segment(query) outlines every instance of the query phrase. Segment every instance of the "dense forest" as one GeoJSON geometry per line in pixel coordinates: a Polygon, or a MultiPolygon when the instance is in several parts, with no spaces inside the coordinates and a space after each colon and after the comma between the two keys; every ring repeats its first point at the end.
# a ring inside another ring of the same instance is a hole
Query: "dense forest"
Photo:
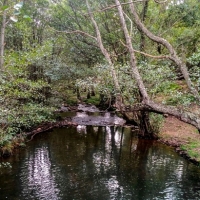
{"type": "Polygon", "coordinates": [[[98,105],[105,109],[113,109],[119,111],[128,120],[138,124],[143,133],[153,135],[158,132],[158,125],[162,119],[163,114],[172,115],[181,120],[194,126],[200,131],[200,111],[198,107],[200,100],[200,2],[193,0],[120,0],[28,0],[20,1],[2,0],[0,6],[1,15],[0,26],[0,138],[0,147],[3,152],[11,153],[14,147],[24,145],[25,133],[40,124],[46,122],[55,121],[55,110],[64,105],[72,105],[82,102],[98,105]]]}

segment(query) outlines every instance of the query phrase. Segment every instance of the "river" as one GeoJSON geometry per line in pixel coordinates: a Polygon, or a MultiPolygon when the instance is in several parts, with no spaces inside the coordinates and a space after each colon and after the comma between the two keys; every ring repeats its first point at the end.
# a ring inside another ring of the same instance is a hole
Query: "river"
{"type": "Polygon", "coordinates": [[[137,139],[137,132],[132,131],[131,128],[125,128],[113,126],[79,126],[77,127],[57,128],[52,131],[36,135],[32,141],[27,144],[26,148],[20,150],[11,157],[3,160],[0,162],[10,162],[12,168],[0,168],[0,200],[93,200],[159,200],[163,199],[176,200],[195,200],[200,199],[200,168],[182,158],[171,148],[152,140],[137,139]]]}

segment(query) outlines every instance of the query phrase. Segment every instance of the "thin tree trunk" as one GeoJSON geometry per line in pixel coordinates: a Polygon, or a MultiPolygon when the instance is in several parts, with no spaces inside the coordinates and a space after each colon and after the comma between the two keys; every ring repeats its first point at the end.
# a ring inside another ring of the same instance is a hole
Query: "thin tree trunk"
{"type": "Polygon", "coordinates": [[[115,1],[118,11],[121,23],[122,29],[124,33],[126,41],[127,46],[130,54],[130,66],[131,64],[133,78],[137,79],[136,80],[136,82],[141,93],[144,101],[149,99],[149,96],[148,95],[142,79],[139,73],[136,63],[136,59],[134,51],[132,44],[132,40],[129,34],[126,24],[125,19],[124,17],[122,8],[120,3],[119,0],[115,0],[115,1]]]}
{"type": "Polygon", "coordinates": [[[5,36],[6,20],[6,16],[7,12],[6,9],[3,13],[2,20],[1,31],[0,35],[1,33],[0,40],[0,69],[3,70],[4,68],[4,52],[5,40],[5,36]]]}
{"type": "Polygon", "coordinates": [[[109,65],[111,72],[114,83],[115,88],[116,92],[116,101],[115,105],[117,109],[121,110],[122,104],[123,106],[121,93],[120,86],[118,80],[113,63],[112,62],[110,55],[107,50],[104,46],[102,40],[100,31],[98,26],[94,18],[89,5],[88,0],[86,0],[86,3],[88,10],[89,15],[92,22],[94,26],[96,32],[97,42],[99,47],[107,61],[109,65]]]}
{"type": "MultiPolygon", "coordinates": [[[[146,16],[147,18],[148,5],[149,1],[145,1],[143,2],[144,6],[143,4],[142,17],[142,22],[145,22],[146,16]]],[[[143,32],[141,32],[140,47],[140,51],[143,52],[145,48],[145,36],[143,32]]],[[[145,59],[144,55],[142,55],[143,61],[145,59]]]]}
{"type": "Polygon", "coordinates": [[[200,103],[200,96],[198,92],[193,85],[193,84],[189,76],[189,74],[185,63],[181,61],[172,45],[166,40],[163,38],[157,36],[150,32],[144,25],[141,21],[135,9],[134,3],[131,3],[131,0],[129,0],[130,4],[130,9],[133,16],[134,21],[140,31],[144,33],[147,37],[153,41],[154,41],[161,44],[167,48],[170,53],[170,59],[176,63],[176,64],[179,68],[185,80],[188,87],[191,92],[196,98],[200,103]]]}

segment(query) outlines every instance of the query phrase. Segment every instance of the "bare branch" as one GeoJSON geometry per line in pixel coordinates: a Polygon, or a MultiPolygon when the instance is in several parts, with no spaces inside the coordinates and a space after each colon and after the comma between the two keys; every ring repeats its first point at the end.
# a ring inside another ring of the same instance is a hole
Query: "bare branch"
{"type": "Polygon", "coordinates": [[[117,109],[121,110],[122,105],[123,107],[121,92],[119,83],[115,69],[113,63],[111,59],[111,57],[108,51],[104,46],[101,35],[101,33],[98,26],[97,22],[95,20],[90,8],[90,6],[88,2],[88,0],[85,0],[86,2],[87,7],[89,16],[91,20],[95,30],[97,39],[97,42],[102,53],[106,59],[109,65],[113,80],[116,91],[116,98],[115,102],[116,106],[117,109]]]}
{"type": "Polygon", "coordinates": [[[139,53],[148,57],[150,57],[156,59],[168,59],[172,60],[171,56],[166,55],[158,56],[148,54],[144,52],[139,51],[134,49],[134,52],[139,53]]]}
{"type": "Polygon", "coordinates": [[[97,40],[97,38],[85,32],[80,30],[68,31],[59,31],[54,29],[54,31],[62,33],[71,34],[75,33],[87,36],[92,38],[96,40],[97,40]]]}
{"type": "Polygon", "coordinates": [[[158,0],[154,0],[155,3],[162,4],[167,3],[167,0],[161,1],[161,2],[158,0]]]}
{"type": "Polygon", "coordinates": [[[130,38],[132,36],[133,24],[132,20],[128,17],[128,14],[127,16],[125,12],[123,12],[123,13],[128,20],[129,20],[131,24],[130,31],[130,38]]]}
{"type": "MultiPolygon", "coordinates": [[[[133,49],[134,52],[139,53],[148,57],[150,57],[156,59],[168,59],[173,60],[173,58],[172,57],[167,55],[157,56],[153,55],[143,52],[133,49]]],[[[125,46],[127,48],[128,48],[127,45],[125,45],[120,39],[120,41],[124,47],[125,46]]]]}
{"type": "MultiPolygon", "coordinates": [[[[93,13],[91,14],[101,12],[112,9],[118,7],[117,5],[110,5],[110,6],[103,8],[99,10],[96,10],[90,13],[93,13]]],[[[125,3],[121,3],[121,5],[128,5],[132,3],[138,3],[147,1],[149,0],[135,0],[137,1],[133,1],[125,3]]],[[[85,14],[83,15],[89,15],[87,14],[89,13],[85,14]]]]}

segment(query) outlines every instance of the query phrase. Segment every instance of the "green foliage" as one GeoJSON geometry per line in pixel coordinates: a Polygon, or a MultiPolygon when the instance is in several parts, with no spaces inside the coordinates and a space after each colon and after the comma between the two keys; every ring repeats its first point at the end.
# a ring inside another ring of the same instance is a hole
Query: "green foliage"
{"type": "Polygon", "coordinates": [[[83,101],[87,104],[91,104],[97,106],[99,105],[100,101],[100,100],[99,96],[91,96],[91,98],[90,99],[86,99],[83,101]]]}
{"type": "Polygon", "coordinates": [[[200,49],[198,49],[197,52],[193,53],[187,60],[188,62],[191,66],[189,70],[192,80],[198,84],[196,84],[198,87],[199,92],[200,90],[200,49]]]}
{"type": "Polygon", "coordinates": [[[177,91],[181,89],[181,86],[176,83],[168,81],[169,80],[167,80],[162,82],[158,85],[157,86],[157,87],[153,89],[153,92],[156,93],[162,93],[166,95],[172,92],[177,91]]]}
{"type": "Polygon", "coordinates": [[[171,65],[170,67],[170,63],[164,63],[152,64],[145,62],[141,62],[139,66],[140,71],[142,75],[144,82],[147,87],[147,88],[152,95],[153,96],[157,93],[161,92],[165,93],[166,92],[167,93],[172,90],[172,91],[175,90],[179,89],[179,87],[176,83],[172,82],[175,80],[176,76],[175,72],[174,74],[174,69],[171,65]]]}
{"type": "Polygon", "coordinates": [[[45,58],[51,51],[51,43],[47,42],[42,45],[37,45],[33,47],[27,45],[29,51],[24,52],[22,51],[19,52],[15,51],[6,51],[5,58],[6,70],[0,74],[0,125],[1,129],[0,144],[0,149],[3,154],[11,154],[15,146],[22,146],[25,144],[18,138],[16,138],[16,135],[21,135],[24,131],[28,131],[35,126],[40,124],[44,122],[50,121],[54,119],[53,112],[56,109],[48,105],[48,99],[51,94],[51,86],[48,81],[48,77],[44,73],[44,69],[46,65],[42,66],[45,58]],[[39,64],[42,67],[38,67],[39,64]]]}
{"type": "Polygon", "coordinates": [[[200,161],[200,156],[199,151],[200,143],[197,141],[190,140],[189,143],[186,144],[181,146],[181,149],[187,152],[190,157],[196,159],[198,161],[200,161]]]}
{"type": "Polygon", "coordinates": [[[169,97],[165,100],[162,102],[168,105],[182,105],[187,106],[194,102],[196,102],[196,100],[194,96],[188,93],[184,93],[179,91],[174,91],[176,92],[171,91],[173,92],[170,92],[170,97],[169,97]]]}
{"type": "Polygon", "coordinates": [[[6,82],[5,84],[0,85],[0,96],[2,96],[5,98],[3,99],[15,100],[24,102],[33,101],[40,102],[44,102],[46,98],[45,94],[49,91],[45,91],[50,89],[50,85],[46,82],[42,80],[39,80],[35,82],[28,80],[25,78],[18,78],[10,82],[6,82]]]}
{"type": "Polygon", "coordinates": [[[153,133],[156,135],[158,135],[160,132],[161,127],[162,127],[164,119],[163,115],[154,113],[150,113],[149,115],[149,119],[153,133]]]}
{"type": "Polygon", "coordinates": [[[7,115],[7,120],[10,125],[7,129],[7,131],[8,133],[13,135],[22,131],[25,131],[30,130],[31,127],[41,124],[43,122],[52,121],[53,117],[53,111],[56,109],[48,107],[42,104],[37,104],[29,103],[21,106],[16,109],[13,109],[11,113],[7,115]]]}

